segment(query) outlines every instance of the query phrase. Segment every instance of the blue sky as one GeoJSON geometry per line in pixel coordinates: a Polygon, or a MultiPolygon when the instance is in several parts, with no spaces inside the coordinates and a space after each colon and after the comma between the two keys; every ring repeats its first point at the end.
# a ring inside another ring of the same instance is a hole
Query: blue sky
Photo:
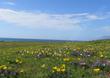
{"type": "Polygon", "coordinates": [[[104,36],[110,36],[110,0],[0,0],[0,37],[20,38],[25,38],[44,39],[51,39],[70,40],[89,40],[101,38],[104,36]]]}

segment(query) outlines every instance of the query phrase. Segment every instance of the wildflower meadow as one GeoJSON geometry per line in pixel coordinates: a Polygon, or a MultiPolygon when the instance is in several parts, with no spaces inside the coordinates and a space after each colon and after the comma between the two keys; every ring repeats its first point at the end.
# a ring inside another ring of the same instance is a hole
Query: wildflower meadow
{"type": "Polygon", "coordinates": [[[98,41],[74,42],[0,42],[0,78],[110,78],[110,40],[96,40],[98,41]]]}

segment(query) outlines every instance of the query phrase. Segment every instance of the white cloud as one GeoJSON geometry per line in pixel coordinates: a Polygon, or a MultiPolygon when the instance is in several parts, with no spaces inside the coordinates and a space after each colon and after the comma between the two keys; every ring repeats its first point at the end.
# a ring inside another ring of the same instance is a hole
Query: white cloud
{"type": "Polygon", "coordinates": [[[46,28],[61,29],[66,29],[70,28],[69,29],[73,28],[77,28],[81,29],[80,24],[86,20],[88,21],[92,19],[93,20],[97,20],[101,18],[103,18],[96,15],[85,13],[68,14],[53,14],[45,13],[39,12],[41,13],[35,13],[23,11],[17,11],[9,9],[2,9],[1,7],[0,12],[0,19],[1,21],[5,21],[5,22],[14,24],[18,26],[24,26],[32,28],[46,28]]]}
{"type": "Polygon", "coordinates": [[[10,5],[12,6],[16,4],[13,2],[4,2],[1,4],[10,5]]]}
{"type": "Polygon", "coordinates": [[[86,17],[87,18],[90,20],[100,20],[109,19],[110,17],[110,12],[105,12],[102,14],[98,13],[100,14],[87,14],[86,17]]]}
{"type": "Polygon", "coordinates": [[[87,18],[93,20],[101,19],[101,18],[95,15],[87,15],[87,18]]]}
{"type": "Polygon", "coordinates": [[[65,28],[65,27],[67,28],[71,26],[71,27],[76,26],[80,23],[80,20],[73,18],[73,15],[69,14],[71,15],[67,14],[62,15],[60,14],[55,14],[41,13],[33,13],[21,11],[16,11],[8,9],[0,9],[0,20],[10,23],[16,24],[16,25],[20,26],[24,26],[37,28],[41,27],[58,28],[65,28]]]}
{"type": "Polygon", "coordinates": [[[103,17],[103,15],[101,16],[90,14],[89,13],[86,17],[90,20],[101,20],[109,18],[108,17],[104,15],[103,17]]]}

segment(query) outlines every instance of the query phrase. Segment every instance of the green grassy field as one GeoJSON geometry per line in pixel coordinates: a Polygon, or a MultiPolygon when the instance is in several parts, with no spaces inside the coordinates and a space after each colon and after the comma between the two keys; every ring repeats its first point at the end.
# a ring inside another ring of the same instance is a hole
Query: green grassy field
{"type": "Polygon", "coordinates": [[[81,42],[0,42],[0,78],[110,78],[110,40],[97,40],[99,41],[81,42]]]}

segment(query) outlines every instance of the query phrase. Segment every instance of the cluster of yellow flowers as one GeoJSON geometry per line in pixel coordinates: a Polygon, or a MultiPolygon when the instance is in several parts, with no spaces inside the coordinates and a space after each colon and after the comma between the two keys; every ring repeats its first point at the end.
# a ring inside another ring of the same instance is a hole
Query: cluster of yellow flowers
{"type": "Polygon", "coordinates": [[[5,70],[9,68],[5,65],[1,65],[0,68],[1,69],[5,70]]]}
{"type": "Polygon", "coordinates": [[[70,61],[70,58],[63,58],[63,61],[67,62],[70,61]]]}
{"type": "Polygon", "coordinates": [[[15,63],[21,64],[22,62],[22,60],[18,59],[14,60],[17,62],[15,63]]]}
{"type": "Polygon", "coordinates": [[[23,73],[25,71],[22,69],[18,72],[23,73]]]}
{"type": "Polygon", "coordinates": [[[63,65],[53,67],[52,70],[52,72],[65,72],[66,71],[66,67],[65,64],[61,64],[63,65]]]}
{"type": "Polygon", "coordinates": [[[100,70],[100,68],[94,68],[93,71],[98,73],[100,70]]]}
{"type": "Polygon", "coordinates": [[[43,64],[42,63],[41,68],[45,68],[46,66],[47,65],[43,64]]]}
{"type": "Polygon", "coordinates": [[[72,57],[67,57],[63,58],[64,63],[65,62],[69,62],[74,60],[74,58],[72,57]]]}

